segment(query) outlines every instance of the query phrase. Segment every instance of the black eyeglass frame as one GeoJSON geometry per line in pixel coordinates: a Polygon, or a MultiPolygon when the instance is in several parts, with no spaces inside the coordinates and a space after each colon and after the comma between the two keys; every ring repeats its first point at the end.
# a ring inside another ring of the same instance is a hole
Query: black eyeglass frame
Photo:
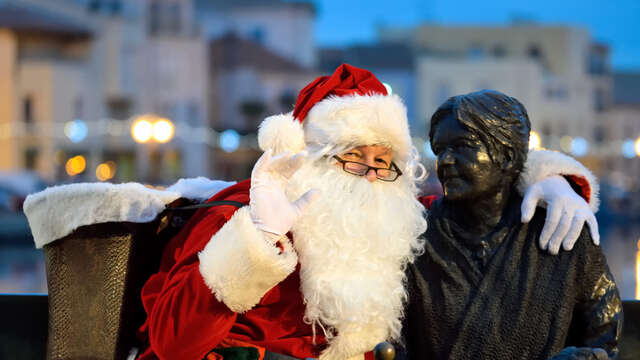
{"type": "Polygon", "coordinates": [[[372,168],[376,174],[376,178],[381,181],[390,182],[396,181],[398,177],[400,177],[403,173],[393,161],[391,163],[389,168],[382,168],[370,166],[366,164],[353,161],[349,161],[342,159],[335,155],[334,154],[333,158],[342,164],[343,171],[353,175],[360,176],[365,176],[372,168]],[[348,171],[345,167],[346,163],[353,163],[365,166],[367,167],[366,171],[362,175],[348,171]],[[396,173],[398,175],[391,180],[385,179],[378,177],[378,170],[390,170],[396,173]]]}

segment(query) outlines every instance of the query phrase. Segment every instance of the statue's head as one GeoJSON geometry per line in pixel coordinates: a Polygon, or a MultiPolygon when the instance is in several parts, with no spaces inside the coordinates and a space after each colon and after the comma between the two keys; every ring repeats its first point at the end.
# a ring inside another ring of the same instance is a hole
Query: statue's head
{"type": "Polygon", "coordinates": [[[484,90],[452,97],[439,107],[432,117],[429,135],[432,149],[437,157],[437,173],[445,193],[445,197],[451,200],[473,199],[510,189],[522,169],[527,156],[529,136],[531,126],[525,107],[516,99],[492,90],[484,90]]]}

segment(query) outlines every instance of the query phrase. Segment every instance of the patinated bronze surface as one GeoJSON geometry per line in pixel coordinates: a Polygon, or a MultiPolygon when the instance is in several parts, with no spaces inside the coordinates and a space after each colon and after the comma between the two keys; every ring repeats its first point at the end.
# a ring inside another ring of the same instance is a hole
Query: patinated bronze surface
{"type": "Polygon", "coordinates": [[[437,173],[445,192],[444,198],[434,203],[429,211],[425,252],[408,270],[410,298],[404,326],[408,357],[418,359],[547,359],[552,357],[578,359],[596,359],[603,354],[600,348],[611,358],[615,358],[622,325],[622,308],[618,292],[601,250],[592,244],[589,233],[584,229],[573,251],[554,256],[539,249],[537,240],[544,224],[545,210],[539,208],[531,222],[525,225],[520,222],[520,197],[515,189],[515,183],[526,159],[530,124],[526,111],[517,100],[495,91],[482,91],[452,98],[443,104],[433,116],[430,137],[433,150],[437,157],[437,173]]]}

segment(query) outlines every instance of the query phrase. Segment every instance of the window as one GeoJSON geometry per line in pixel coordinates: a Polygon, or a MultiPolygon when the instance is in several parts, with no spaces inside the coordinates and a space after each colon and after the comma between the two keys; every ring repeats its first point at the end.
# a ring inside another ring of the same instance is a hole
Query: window
{"type": "Polygon", "coordinates": [[[264,44],[264,43],[266,39],[266,33],[263,27],[255,27],[248,36],[254,41],[259,44],[264,44]]]}
{"type": "Polygon", "coordinates": [[[467,55],[470,59],[475,60],[479,60],[484,58],[485,56],[485,52],[483,48],[480,45],[476,44],[472,44],[467,50],[467,55]]]}
{"type": "Polygon", "coordinates": [[[594,92],[594,110],[597,112],[601,112],[605,110],[606,106],[605,95],[604,91],[600,88],[596,88],[594,92]]]}
{"type": "Polygon", "coordinates": [[[39,155],[39,151],[37,148],[31,147],[24,150],[24,163],[25,169],[30,170],[36,170],[39,155]]]}
{"type": "Polygon", "coordinates": [[[287,89],[280,94],[279,100],[279,104],[283,112],[284,111],[290,111],[295,106],[296,98],[295,92],[291,89],[287,89]]]}
{"type": "Polygon", "coordinates": [[[196,126],[201,124],[200,117],[199,104],[195,102],[191,102],[187,104],[186,111],[186,122],[192,126],[196,126]]]}
{"type": "Polygon", "coordinates": [[[174,35],[180,32],[181,25],[181,13],[180,2],[176,1],[168,2],[156,0],[151,0],[149,7],[149,33],[152,35],[174,35]]]}
{"type": "Polygon", "coordinates": [[[605,140],[606,135],[605,132],[604,128],[600,126],[598,126],[594,128],[594,138],[595,142],[599,143],[603,143],[605,140]]]}
{"type": "Polygon", "coordinates": [[[31,124],[34,122],[33,119],[33,100],[31,96],[26,96],[23,100],[23,121],[27,124],[31,124]]]}
{"type": "Polygon", "coordinates": [[[527,56],[533,59],[541,59],[542,57],[542,52],[540,48],[537,44],[532,44],[534,45],[530,45],[527,51],[527,56]]]}
{"type": "Polygon", "coordinates": [[[111,119],[120,120],[127,120],[131,115],[130,113],[131,103],[129,99],[123,98],[112,98],[107,101],[107,105],[108,115],[111,119]]]}
{"type": "Polygon", "coordinates": [[[492,50],[492,51],[493,56],[500,58],[506,56],[506,48],[502,45],[496,45],[492,50]]]}
{"type": "Polygon", "coordinates": [[[77,97],[74,103],[73,116],[74,119],[83,119],[84,115],[84,111],[83,106],[84,108],[83,100],[81,97],[77,97]]]}

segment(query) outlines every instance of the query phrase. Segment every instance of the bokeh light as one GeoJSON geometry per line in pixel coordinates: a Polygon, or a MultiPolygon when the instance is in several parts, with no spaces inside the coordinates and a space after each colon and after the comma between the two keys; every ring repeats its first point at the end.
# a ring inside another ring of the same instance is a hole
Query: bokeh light
{"type": "Polygon", "coordinates": [[[622,152],[623,156],[629,159],[637,156],[636,149],[636,144],[633,140],[629,139],[627,139],[623,142],[622,147],[622,152]]]}
{"type": "Polygon", "coordinates": [[[570,136],[562,136],[560,140],[560,147],[563,152],[567,153],[571,152],[571,148],[573,140],[574,139],[570,136]]]}
{"type": "Polygon", "coordinates": [[[580,157],[586,155],[588,151],[588,144],[587,140],[581,137],[577,137],[573,139],[571,146],[571,153],[576,156],[580,157]]]}
{"type": "Polygon", "coordinates": [[[231,152],[235,151],[238,147],[240,142],[240,136],[234,129],[229,129],[222,132],[219,139],[219,146],[226,152],[231,152]]]}
{"type": "Polygon", "coordinates": [[[67,160],[65,167],[66,172],[69,176],[73,176],[83,173],[86,168],[86,161],[85,157],[81,155],[77,155],[67,160]]]}
{"type": "Polygon", "coordinates": [[[88,133],[88,128],[84,121],[80,120],[73,120],[65,123],[64,130],[65,135],[73,142],[76,143],[80,142],[86,138],[88,133]]]}
{"type": "Polygon", "coordinates": [[[540,149],[541,145],[541,141],[540,137],[538,133],[534,131],[531,131],[530,134],[529,145],[529,149],[533,149],[535,150],[540,149]]]}
{"type": "Polygon", "coordinates": [[[640,157],[640,137],[638,137],[635,142],[635,150],[636,156],[640,157]]]}
{"type": "Polygon", "coordinates": [[[154,140],[160,143],[164,143],[168,142],[173,138],[174,132],[174,126],[171,121],[165,118],[161,118],[153,124],[153,129],[152,131],[154,140]]]}
{"type": "Polygon", "coordinates": [[[116,164],[112,161],[107,161],[109,162],[99,164],[96,169],[96,178],[100,181],[106,181],[111,179],[115,176],[116,168],[116,164]]]}
{"type": "Polygon", "coordinates": [[[142,116],[132,124],[131,133],[135,141],[140,143],[144,143],[148,141],[152,138],[153,132],[153,124],[149,120],[147,116],[142,116]]]}

